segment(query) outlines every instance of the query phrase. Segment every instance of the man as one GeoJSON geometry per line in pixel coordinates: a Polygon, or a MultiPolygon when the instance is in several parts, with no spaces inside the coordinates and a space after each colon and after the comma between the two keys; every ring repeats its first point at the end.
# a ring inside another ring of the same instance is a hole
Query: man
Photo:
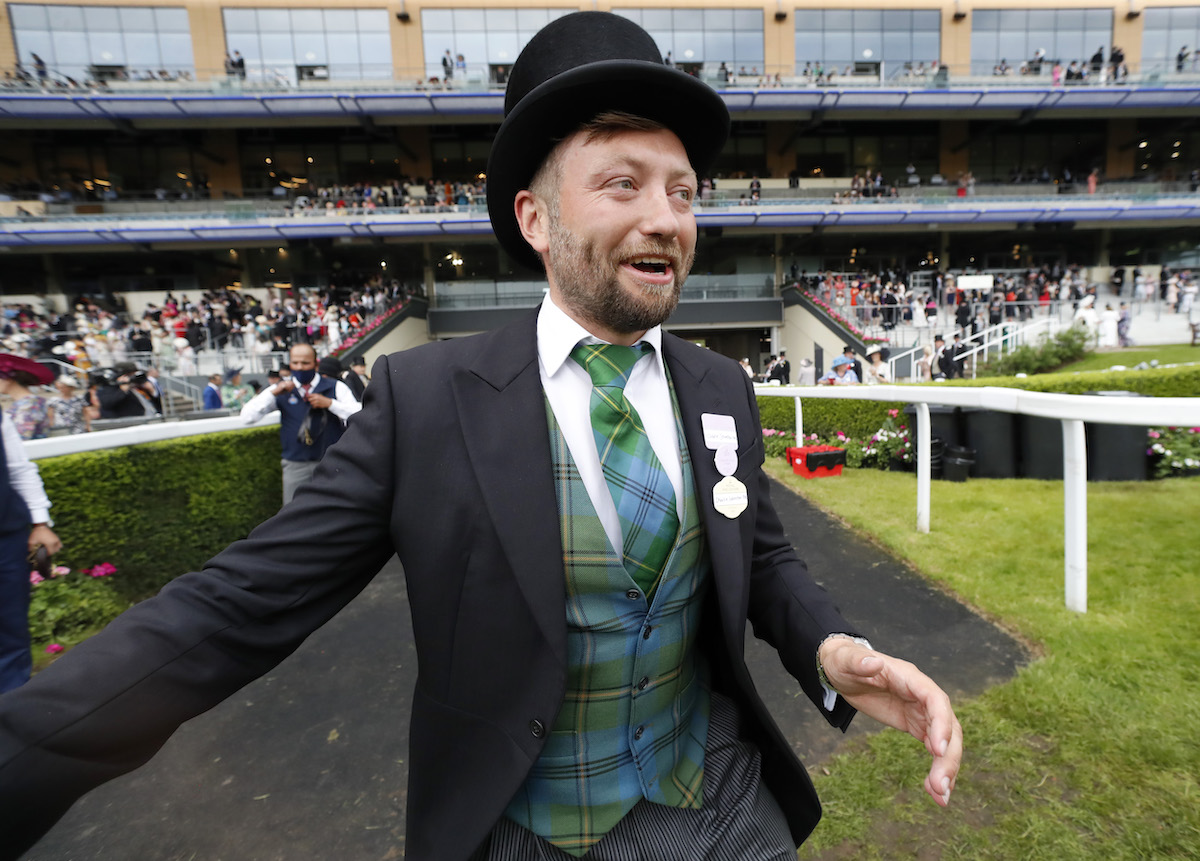
{"type": "Polygon", "coordinates": [[[964,374],[965,358],[965,354],[968,348],[962,340],[962,336],[960,332],[955,332],[953,336],[953,342],[947,351],[950,361],[949,368],[953,372],[947,375],[952,378],[963,378],[964,374]]]}
{"type": "Polygon", "coordinates": [[[753,386],[736,363],[662,332],[695,253],[697,175],[711,168],[727,135],[729,114],[714,90],[664,65],[650,35],[620,16],[586,11],[561,17],[536,34],[512,68],[503,122],[494,140],[488,171],[490,215],[497,239],[516,261],[545,266],[549,292],[539,312],[481,336],[437,343],[378,360],[365,407],[284,513],[123,617],[0,705],[0,820],[19,852],[79,793],[150,756],[177,725],[271,668],[359,591],[395,551],[405,567],[421,671],[410,727],[407,858],[449,861],[576,857],[789,859],[820,816],[810,780],[755,692],[742,653],[748,617],[831,724],[844,728],[857,708],[913,732],[934,756],[925,791],[947,804],[961,760],[961,732],[945,694],[916,668],[870,649],[812,580],[790,546],[769,501],[753,386]]]}
{"type": "Polygon", "coordinates": [[[944,337],[940,334],[934,337],[934,353],[931,366],[934,379],[949,379],[953,377],[953,357],[946,347],[944,337]]]}
{"type": "Polygon", "coordinates": [[[856,356],[855,349],[851,344],[844,345],[842,357],[845,358],[849,366],[848,371],[852,372],[856,382],[862,379],[862,366],[856,356]]]}
{"type": "Polygon", "coordinates": [[[790,385],[790,363],[786,357],[786,351],[781,350],[778,357],[768,375],[768,379],[773,380],[778,380],[781,385],[790,385]]]}
{"type": "Polygon", "coordinates": [[[146,373],[141,371],[131,362],[118,363],[112,370],[105,369],[101,372],[102,376],[97,392],[101,418],[154,417],[160,413],[160,407],[156,405],[156,388],[149,383],[146,373]]]}
{"type": "Polygon", "coordinates": [[[220,388],[222,380],[222,374],[213,374],[208,378],[208,382],[202,393],[202,397],[203,409],[207,411],[221,409],[223,405],[220,388]]]}
{"type": "Polygon", "coordinates": [[[348,419],[362,408],[347,386],[335,378],[318,374],[315,348],[308,344],[297,344],[289,351],[290,378],[266,387],[243,406],[240,415],[245,424],[253,424],[276,409],[281,412],[280,426],[282,457],[283,503],[289,503],[300,486],[310,481],[318,464],[328,449],[341,438],[348,419]]]}
{"type": "MultiPolygon", "coordinates": [[[[0,411],[0,506],[0,693],[15,689],[29,680],[32,666],[29,632],[29,619],[31,567],[30,555],[40,546],[50,555],[56,554],[63,544],[50,527],[49,510],[51,504],[46,496],[36,465],[26,457],[20,435],[8,415],[0,411]]],[[[9,357],[37,368],[38,375],[47,373],[41,365],[21,357],[9,357]]]]}
{"type": "Polygon", "coordinates": [[[343,374],[342,378],[358,401],[362,401],[369,378],[367,373],[366,362],[364,356],[353,356],[350,361],[350,369],[343,374]]]}

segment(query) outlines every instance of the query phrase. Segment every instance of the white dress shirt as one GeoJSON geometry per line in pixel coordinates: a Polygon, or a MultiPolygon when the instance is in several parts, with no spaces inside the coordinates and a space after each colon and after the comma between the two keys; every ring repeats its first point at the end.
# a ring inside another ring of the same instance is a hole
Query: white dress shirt
{"type": "MultiPolygon", "coordinates": [[[[593,384],[586,370],[568,355],[580,341],[590,344],[607,343],[592,335],[554,303],[547,293],[537,319],[537,344],[540,378],[546,395],[590,498],[613,548],[619,551],[624,543],[615,504],[603,475],[590,418],[590,400],[593,384]]],[[[651,445],[670,480],[678,501],[683,495],[683,479],[677,427],[661,351],[662,329],[656,326],[639,339],[655,348],[650,357],[644,357],[635,364],[624,391],[627,398],[640,415],[651,445]]]]}
{"type": "Polygon", "coordinates": [[[52,526],[49,516],[50,502],[46,496],[37,466],[26,456],[20,434],[7,414],[0,411],[0,431],[3,435],[3,442],[10,483],[15,491],[21,496],[29,510],[32,523],[45,523],[52,526]]]}
{"type": "MultiPolygon", "coordinates": [[[[278,408],[275,398],[274,386],[267,386],[243,406],[239,415],[245,424],[253,424],[278,408]]],[[[362,409],[362,404],[356,399],[348,386],[340,380],[335,380],[335,391],[329,410],[345,424],[349,417],[362,409]]],[[[318,373],[309,384],[310,391],[315,388],[321,378],[318,373]]],[[[297,382],[296,393],[303,389],[297,382]]]]}

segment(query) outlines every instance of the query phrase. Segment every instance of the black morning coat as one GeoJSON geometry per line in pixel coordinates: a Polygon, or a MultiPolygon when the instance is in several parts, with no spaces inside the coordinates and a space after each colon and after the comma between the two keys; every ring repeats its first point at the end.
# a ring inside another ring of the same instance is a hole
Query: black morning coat
{"type": "MultiPolygon", "coordinates": [[[[312,632],[354,598],[395,552],[405,568],[419,666],[411,717],[406,855],[411,859],[464,860],[483,841],[536,760],[561,703],[567,674],[563,562],[545,406],[536,353],[536,313],[506,326],[478,336],[434,343],[377,360],[364,407],[289,506],[195,571],[177,579],[19,689],[0,698],[0,858],[17,858],[84,792],[147,761],[180,723],[208,709],[282,661],[312,632]]],[[[798,844],[815,826],[821,811],[809,777],[756,693],[742,655],[746,622],[777,651],[817,708],[823,697],[814,666],[817,647],[829,632],[855,632],[798,560],[770,503],[758,413],[752,386],[739,364],[668,334],[662,348],[682,417],[713,563],[714,587],[698,641],[707,652],[715,688],[739,703],[745,733],[761,748],[764,778],[785,812],[798,844]],[[734,416],[739,449],[736,476],[748,489],[748,507],[732,520],[713,509],[712,489],[721,478],[703,439],[702,413],[734,416]]],[[[854,712],[840,699],[828,722],[844,729],[854,712]]]]}

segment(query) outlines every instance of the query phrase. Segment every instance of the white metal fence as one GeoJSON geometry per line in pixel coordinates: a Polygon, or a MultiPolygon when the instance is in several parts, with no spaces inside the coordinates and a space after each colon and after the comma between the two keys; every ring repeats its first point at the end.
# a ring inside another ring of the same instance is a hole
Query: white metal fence
{"type": "Polygon", "coordinates": [[[1200,426],[1200,398],[1138,398],[1136,412],[1116,399],[1100,396],[1053,394],[998,387],[889,386],[757,387],[756,391],[763,395],[795,399],[797,439],[803,435],[803,398],[840,398],[916,404],[917,424],[917,531],[929,533],[931,514],[930,422],[929,405],[968,407],[1061,420],[1063,432],[1064,516],[1064,570],[1066,607],[1080,613],[1087,611],[1087,468],[1084,423],[1144,426],[1200,426]]]}

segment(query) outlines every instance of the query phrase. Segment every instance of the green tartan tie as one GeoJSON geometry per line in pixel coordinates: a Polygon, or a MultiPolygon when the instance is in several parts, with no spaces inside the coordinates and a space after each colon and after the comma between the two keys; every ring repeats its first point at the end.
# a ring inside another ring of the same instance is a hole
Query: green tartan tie
{"type": "Polygon", "coordinates": [[[593,382],[590,404],[591,421],[602,470],[617,510],[621,527],[623,564],[631,577],[650,598],[677,538],[679,524],[673,487],[650,443],[639,415],[624,395],[624,387],[636,362],[654,348],[643,343],[633,347],[604,344],[579,344],[569,356],[587,371],[593,382]]]}

